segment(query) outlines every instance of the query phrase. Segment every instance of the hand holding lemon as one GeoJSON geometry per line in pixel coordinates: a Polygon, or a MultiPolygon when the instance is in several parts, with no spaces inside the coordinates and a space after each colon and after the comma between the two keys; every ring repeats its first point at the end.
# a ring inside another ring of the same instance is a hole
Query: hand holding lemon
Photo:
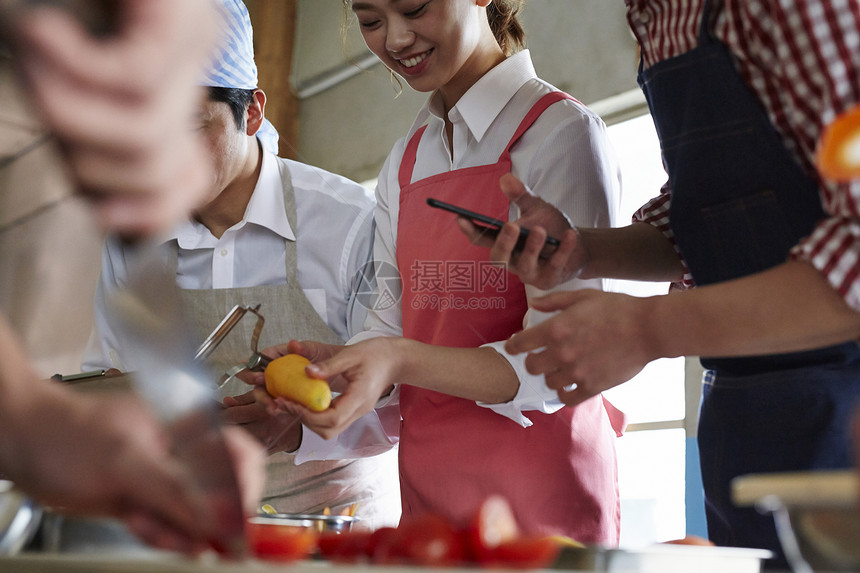
{"type": "Polygon", "coordinates": [[[266,368],[264,374],[266,391],[274,397],[282,397],[300,404],[315,412],[325,411],[330,405],[332,398],[330,387],[326,381],[309,377],[305,371],[305,367],[310,364],[309,360],[297,354],[287,354],[271,361],[266,368]]]}

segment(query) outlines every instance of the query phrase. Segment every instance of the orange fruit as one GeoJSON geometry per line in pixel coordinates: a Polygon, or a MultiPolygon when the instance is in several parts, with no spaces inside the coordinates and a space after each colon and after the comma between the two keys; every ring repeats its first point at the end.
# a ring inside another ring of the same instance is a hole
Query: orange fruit
{"type": "Polygon", "coordinates": [[[297,354],[288,354],[271,361],[264,371],[265,385],[269,394],[275,397],[282,397],[303,405],[309,409],[317,412],[325,410],[329,407],[332,397],[329,385],[326,381],[309,377],[305,372],[305,368],[311,361],[297,354]]]}

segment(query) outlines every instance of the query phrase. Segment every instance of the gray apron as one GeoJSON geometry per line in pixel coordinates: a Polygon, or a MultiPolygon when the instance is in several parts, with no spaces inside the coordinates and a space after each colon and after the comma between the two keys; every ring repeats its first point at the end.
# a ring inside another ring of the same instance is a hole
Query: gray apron
{"type": "MultiPolygon", "coordinates": [[[[270,455],[267,465],[267,486],[261,503],[269,503],[280,513],[320,513],[328,506],[335,515],[354,503],[358,504],[358,516],[365,527],[396,524],[399,518],[396,454],[391,451],[375,457],[349,460],[313,461],[296,466],[293,455],[282,452],[270,455]]],[[[189,319],[201,343],[234,305],[261,305],[260,312],[266,319],[257,348],[262,349],[294,339],[311,340],[340,345],[344,342],[320,317],[308,300],[297,280],[297,250],[295,241],[286,240],[286,284],[242,288],[183,290],[182,294],[189,319]]],[[[251,353],[251,335],[257,318],[248,313],[211,355],[209,361],[218,375],[223,375],[230,367],[246,361],[251,353]]],[[[287,166],[279,160],[279,170],[283,187],[286,215],[292,228],[297,229],[295,199],[287,166]]],[[[251,387],[233,377],[221,389],[221,397],[245,394],[251,387]]],[[[171,250],[171,264],[176,265],[176,242],[171,250]]]]}

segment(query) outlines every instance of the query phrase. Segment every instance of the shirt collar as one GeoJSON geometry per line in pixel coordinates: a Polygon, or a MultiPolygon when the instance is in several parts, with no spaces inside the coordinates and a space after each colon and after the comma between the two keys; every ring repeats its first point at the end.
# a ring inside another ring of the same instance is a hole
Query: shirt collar
{"type": "MultiPolygon", "coordinates": [[[[524,49],[509,57],[486,73],[466,92],[449,112],[449,118],[453,121],[461,118],[476,140],[480,141],[498,115],[523,85],[537,76],[528,50],[524,49]]],[[[440,95],[436,92],[431,97],[427,105],[429,114],[441,120],[443,108],[440,95]]]]}
{"type": "MultiPolygon", "coordinates": [[[[282,183],[276,157],[269,153],[263,152],[260,174],[242,220],[230,229],[238,229],[247,224],[254,224],[272,231],[287,240],[295,241],[296,237],[286,217],[282,183]]],[[[206,248],[206,238],[212,236],[204,226],[193,220],[187,220],[176,227],[166,240],[177,240],[180,247],[184,249],[206,248]]]]}

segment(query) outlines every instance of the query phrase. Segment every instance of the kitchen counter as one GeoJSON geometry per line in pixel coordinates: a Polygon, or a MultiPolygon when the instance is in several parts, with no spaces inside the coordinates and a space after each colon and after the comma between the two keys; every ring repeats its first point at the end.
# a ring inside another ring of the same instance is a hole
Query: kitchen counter
{"type": "MultiPolygon", "coordinates": [[[[0,571],[7,573],[156,573],[166,572],[187,573],[243,573],[288,571],[292,573],[312,573],[331,572],[354,573],[372,570],[383,570],[387,573],[417,573],[433,571],[438,569],[404,566],[357,565],[335,564],[325,561],[307,560],[280,564],[272,561],[250,560],[239,562],[222,561],[210,554],[195,560],[167,552],[153,552],[132,556],[127,552],[108,551],[97,553],[25,553],[15,557],[0,557],[0,571]]],[[[768,552],[742,549],[660,545],[636,551],[566,548],[550,571],[564,570],[573,573],[599,572],[606,573],[759,573],[761,569],[761,557],[768,552]]],[[[444,568],[445,573],[476,573],[498,571],[498,569],[471,568],[444,568]]]]}
{"type": "MultiPolygon", "coordinates": [[[[255,560],[233,563],[204,558],[195,560],[170,556],[150,558],[130,559],[115,555],[94,556],[90,555],[34,555],[0,558],[0,570],[4,573],[199,573],[247,573],[262,572],[319,573],[323,571],[350,573],[355,573],[372,569],[383,569],[388,573],[415,573],[432,570],[413,567],[354,565],[337,565],[320,561],[304,561],[280,564],[255,560]]],[[[473,568],[452,569],[446,568],[445,573],[476,573],[484,570],[473,568]]]]}

